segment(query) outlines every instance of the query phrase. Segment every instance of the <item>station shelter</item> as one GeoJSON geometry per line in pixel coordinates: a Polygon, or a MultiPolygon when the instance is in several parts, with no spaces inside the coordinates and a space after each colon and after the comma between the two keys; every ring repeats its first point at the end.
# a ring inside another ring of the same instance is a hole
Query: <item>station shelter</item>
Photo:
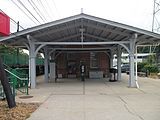
{"type": "Polygon", "coordinates": [[[38,52],[44,53],[44,81],[48,82],[57,78],[80,78],[80,66],[83,64],[85,67],[85,76],[89,78],[98,78],[109,77],[110,73],[109,69],[113,67],[113,55],[116,54],[117,56],[117,79],[121,81],[121,55],[123,50],[127,51],[129,55],[129,62],[130,66],[128,87],[137,87],[138,83],[135,75],[136,69],[135,65],[136,58],[135,54],[137,45],[142,45],[155,44],[160,43],[160,35],[155,33],[134,27],[127,25],[104,19],[82,13],[77,15],[58,20],[40,25],[17,32],[5,37],[0,37],[0,42],[11,46],[15,46],[20,48],[29,49],[29,79],[31,83],[31,88],[36,88],[36,65],[35,60],[38,52]]]}

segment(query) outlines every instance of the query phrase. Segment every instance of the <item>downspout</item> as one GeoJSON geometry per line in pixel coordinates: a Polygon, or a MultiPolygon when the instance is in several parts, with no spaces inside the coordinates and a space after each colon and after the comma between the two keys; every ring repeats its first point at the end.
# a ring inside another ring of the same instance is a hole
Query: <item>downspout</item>
{"type": "Polygon", "coordinates": [[[140,88],[138,83],[137,74],[137,61],[138,63],[137,58],[137,46],[136,44],[135,57],[136,60],[134,61],[136,62],[135,69],[136,77],[135,75],[135,80],[137,88],[140,88]]]}

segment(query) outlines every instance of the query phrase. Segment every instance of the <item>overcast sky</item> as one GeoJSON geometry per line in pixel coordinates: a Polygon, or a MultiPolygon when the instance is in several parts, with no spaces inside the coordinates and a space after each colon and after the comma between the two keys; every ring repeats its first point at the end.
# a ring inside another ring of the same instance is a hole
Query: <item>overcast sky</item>
{"type": "MultiPolygon", "coordinates": [[[[148,30],[151,30],[152,21],[153,7],[153,1],[155,0],[32,0],[36,5],[39,9],[41,13],[41,17],[43,17],[44,16],[47,21],[47,22],[56,20],[62,18],[71,16],[82,13],[81,12],[81,8],[83,8],[83,12],[86,14],[92,15],[98,17],[126,24],[140,28],[148,30]]],[[[20,25],[21,25],[26,28],[37,25],[27,17],[17,6],[13,4],[12,0],[0,0],[0,9],[1,9],[12,18],[17,21],[20,21],[20,25]]],[[[23,3],[41,23],[44,23],[29,3],[28,0],[19,0],[23,2],[23,3]]],[[[23,7],[17,0],[13,0],[38,24],[39,24],[23,7]]],[[[16,30],[16,26],[12,24],[11,29],[12,32],[16,30]]]]}

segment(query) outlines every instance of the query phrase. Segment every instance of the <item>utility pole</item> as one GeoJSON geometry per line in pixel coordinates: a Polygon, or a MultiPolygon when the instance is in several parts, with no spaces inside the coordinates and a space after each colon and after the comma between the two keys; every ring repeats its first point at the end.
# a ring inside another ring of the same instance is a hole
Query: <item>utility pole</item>
{"type": "Polygon", "coordinates": [[[152,27],[152,32],[155,32],[160,33],[160,0],[154,0],[153,9],[153,14],[152,27]]]}
{"type": "MultiPolygon", "coordinates": [[[[17,68],[19,65],[19,48],[17,48],[17,54],[16,52],[17,58],[17,62],[16,60],[17,64],[17,68]]],[[[17,23],[17,32],[19,32],[19,28],[20,24],[19,26],[19,20],[17,23]]]]}
{"type": "MultiPolygon", "coordinates": [[[[159,33],[160,33],[160,0],[154,0],[153,9],[153,14],[152,27],[152,32],[159,33]]],[[[158,52],[156,54],[157,62],[156,62],[158,66],[159,59],[158,61],[159,57],[160,59],[160,54],[158,52]]],[[[154,46],[154,50],[156,47],[160,47],[160,45],[156,45],[158,46],[154,46]]]]}

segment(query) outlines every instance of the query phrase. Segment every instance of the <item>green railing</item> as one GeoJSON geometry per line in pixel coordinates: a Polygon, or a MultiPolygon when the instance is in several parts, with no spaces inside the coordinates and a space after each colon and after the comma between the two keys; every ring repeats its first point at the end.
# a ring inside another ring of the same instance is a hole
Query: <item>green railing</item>
{"type": "MultiPolygon", "coordinates": [[[[29,79],[28,78],[28,74],[27,74],[21,69],[22,70],[17,69],[13,69],[8,66],[5,64],[4,65],[4,66],[7,76],[9,80],[10,85],[12,92],[12,94],[15,96],[17,94],[17,90],[18,91],[24,94],[28,95],[28,83],[29,79]]],[[[0,99],[4,99],[5,97],[5,95],[2,84],[1,83],[0,81],[0,99]]]]}
{"type": "Polygon", "coordinates": [[[8,73],[8,77],[11,85],[13,89],[13,94],[16,95],[17,94],[17,90],[24,94],[27,94],[28,96],[28,75],[24,74],[22,74],[18,73],[15,69],[13,69],[10,71],[6,69],[4,70],[8,73]]]}
{"type": "Polygon", "coordinates": [[[28,73],[29,69],[27,68],[16,68],[14,69],[9,66],[5,64],[3,64],[5,68],[6,69],[11,72],[18,76],[18,77],[23,78],[28,78],[28,73]]]}

